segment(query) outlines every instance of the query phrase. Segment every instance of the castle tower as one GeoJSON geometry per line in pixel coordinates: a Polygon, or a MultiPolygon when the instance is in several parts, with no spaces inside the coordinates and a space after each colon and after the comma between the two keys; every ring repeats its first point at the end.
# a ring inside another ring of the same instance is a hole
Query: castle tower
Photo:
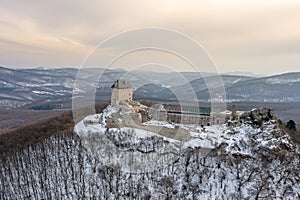
{"type": "Polygon", "coordinates": [[[133,91],[132,87],[126,80],[122,79],[117,79],[111,87],[112,88],[111,103],[113,105],[117,105],[121,102],[123,101],[128,102],[132,102],[132,95],[133,91]]]}

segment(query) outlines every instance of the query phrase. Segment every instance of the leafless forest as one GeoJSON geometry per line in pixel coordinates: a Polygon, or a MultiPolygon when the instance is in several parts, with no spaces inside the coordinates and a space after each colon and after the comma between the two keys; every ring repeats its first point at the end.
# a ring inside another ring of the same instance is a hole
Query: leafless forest
{"type": "Polygon", "coordinates": [[[21,127],[27,124],[32,124],[38,121],[49,118],[55,116],[61,115],[61,114],[66,111],[58,110],[29,110],[9,109],[0,109],[0,134],[4,132],[10,131],[10,130],[21,127]]]}

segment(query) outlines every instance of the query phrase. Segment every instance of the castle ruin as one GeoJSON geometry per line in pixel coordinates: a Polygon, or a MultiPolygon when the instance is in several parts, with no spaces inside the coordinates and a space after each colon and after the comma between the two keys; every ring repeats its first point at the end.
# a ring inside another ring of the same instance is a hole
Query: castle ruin
{"type": "Polygon", "coordinates": [[[116,80],[112,86],[111,105],[119,107],[119,113],[115,113],[112,118],[108,119],[108,123],[110,127],[119,127],[126,126],[134,124],[141,124],[148,121],[152,120],[157,121],[164,121],[169,123],[182,124],[196,124],[206,126],[215,125],[219,125],[224,123],[230,119],[234,120],[238,119],[242,112],[236,110],[236,105],[233,106],[232,111],[226,110],[222,112],[216,113],[212,113],[210,108],[206,107],[187,106],[175,105],[167,105],[157,104],[150,107],[145,106],[136,101],[133,101],[132,97],[133,91],[132,87],[126,80],[120,79],[121,80],[116,80]]]}
{"type": "Polygon", "coordinates": [[[131,85],[125,80],[123,79],[119,79],[118,81],[117,79],[111,87],[112,88],[111,103],[113,105],[119,105],[120,102],[132,102],[132,94],[133,94],[132,90],[133,90],[131,85]]]}

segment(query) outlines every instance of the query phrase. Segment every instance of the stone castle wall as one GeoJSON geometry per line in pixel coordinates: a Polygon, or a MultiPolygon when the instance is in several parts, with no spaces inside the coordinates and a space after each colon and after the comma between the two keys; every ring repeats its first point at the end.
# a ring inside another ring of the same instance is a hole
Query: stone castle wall
{"type": "Polygon", "coordinates": [[[131,102],[132,100],[132,88],[126,88],[122,89],[114,88],[112,90],[111,100],[111,104],[113,105],[117,105],[122,101],[126,101],[131,102]]]}
{"type": "Polygon", "coordinates": [[[210,118],[210,116],[198,115],[180,114],[172,113],[168,113],[167,116],[167,121],[171,123],[174,122],[174,123],[189,124],[198,124],[207,126],[211,125],[210,118]]]}

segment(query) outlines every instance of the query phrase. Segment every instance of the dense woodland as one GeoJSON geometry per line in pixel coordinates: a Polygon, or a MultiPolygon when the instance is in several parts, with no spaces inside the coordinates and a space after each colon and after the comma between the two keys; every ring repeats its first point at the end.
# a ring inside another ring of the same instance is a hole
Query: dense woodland
{"type": "Polygon", "coordinates": [[[0,109],[0,134],[6,132],[10,131],[14,129],[19,128],[26,125],[38,122],[38,121],[63,114],[66,111],[62,110],[38,110],[40,111],[35,110],[31,110],[11,109],[0,109]]]}
{"type": "Polygon", "coordinates": [[[34,123],[28,124],[25,126],[16,129],[9,132],[4,133],[0,135],[0,156],[4,156],[12,152],[16,152],[21,150],[29,146],[39,142],[44,139],[54,135],[67,134],[73,134],[73,130],[74,124],[72,117],[72,113],[70,111],[64,113],[61,115],[53,117],[34,123]]]}

